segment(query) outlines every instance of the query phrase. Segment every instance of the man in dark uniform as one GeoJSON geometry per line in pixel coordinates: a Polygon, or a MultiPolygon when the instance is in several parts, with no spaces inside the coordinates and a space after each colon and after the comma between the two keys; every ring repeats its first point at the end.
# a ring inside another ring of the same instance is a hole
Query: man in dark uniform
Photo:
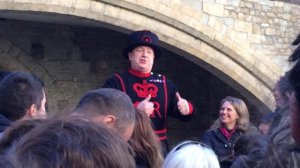
{"type": "Polygon", "coordinates": [[[161,52],[157,35],[149,31],[144,30],[142,31],[137,31],[130,34],[128,39],[129,45],[124,49],[123,53],[124,57],[130,61],[131,67],[128,71],[122,74],[116,74],[112,77],[108,79],[104,85],[104,87],[115,88],[126,92],[132,100],[137,110],[143,111],[151,118],[154,128],[155,133],[157,134],[162,143],[165,150],[168,151],[167,138],[166,134],[167,116],[171,116],[177,118],[183,118],[193,113],[193,105],[189,102],[180,96],[175,85],[163,75],[155,74],[151,71],[153,66],[154,60],[160,57],[161,52]]]}

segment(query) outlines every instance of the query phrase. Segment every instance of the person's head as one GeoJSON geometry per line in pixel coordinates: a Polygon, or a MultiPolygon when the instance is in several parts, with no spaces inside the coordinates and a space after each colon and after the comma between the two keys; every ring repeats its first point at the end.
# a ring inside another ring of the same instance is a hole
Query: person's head
{"type": "Polygon", "coordinates": [[[11,73],[12,72],[6,71],[0,71],[0,81],[5,78],[5,77],[11,73]]]}
{"type": "Polygon", "coordinates": [[[3,134],[3,135],[0,140],[0,153],[4,153],[11,148],[11,146],[17,142],[26,134],[34,128],[38,126],[44,120],[38,119],[32,119],[28,120],[21,120],[14,122],[11,126],[7,128],[3,134]]]}
{"type": "Polygon", "coordinates": [[[129,141],[129,143],[135,152],[138,159],[142,159],[144,162],[148,167],[157,168],[161,168],[163,160],[162,154],[162,150],[158,138],[154,132],[151,124],[151,120],[149,118],[144,112],[136,111],[136,118],[134,130],[131,138],[129,141]]]}
{"type": "Polygon", "coordinates": [[[143,30],[141,31],[136,31],[130,34],[128,38],[129,45],[124,49],[123,54],[126,58],[128,58],[131,64],[131,68],[134,70],[145,73],[149,73],[152,69],[154,61],[156,58],[160,57],[161,53],[161,51],[159,45],[159,39],[156,34],[153,33],[149,31],[143,30]]]}
{"type": "Polygon", "coordinates": [[[290,71],[289,77],[289,81],[294,91],[293,92],[291,97],[290,98],[289,103],[290,101],[291,117],[291,123],[292,133],[295,140],[299,145],[300,143],[300,61],[299,63],[300,55],[300,33],[297,38],[293,43],[293,45],[298,45],[289,59],[291,61],[296,61],[296,63],[292,69],[290,71]]]}
{"type": "Polygon", "coordinates": [[[287,72],[284,76],[280,77],[281,78],[277,81],[273,90],[273,94],[275,99],[276,107],[281,108],[287,106],[288,104],[289,97],[292,91],[292,88],[289,83],[288,78],[289,72],[287,72]]]}
{"type": "Polygon", "coordinates": [[[240,130],[246,131],[250,125],[248,108],[247,107],[243,100],[229,96],[228,96],[221,101],[220,112],[219,117],[212,127],[212,129],[218,128],[223,126],[227,128],[228,129],[232,129],[235,127],[240,130]]]}
{"type": "Polygon", "coordinates": [[[13,160],[9,158],[10,157],[4,154],[0,154],[0,159],[1,157],[0,162],[0,167],[11,168],[17,168],[13,160]]]}
{"type": "Polygon", "coordinates": [[[96,123],[103,123],[107,126],[116,130],[123,138],[127,140],[131,137],[133,130],[135,118],[135,109],[131,100],[127,94],[121,91],[115,89],[107,88],[102,88],[100,89],[94,90],[86,92],[81,98],[74,110],[74,115],[79,115],[84,117],[96,123]]]}
{"type": "Polygon", "coordinates": [[[0,83],[0,113],[6,117],[10,120],[15,121],[20,119],[33,118],[46,118],[46,110],[45,108],[46,100],[44,88],[45,86],[42,80],[33,74],[24,72],[12,72],[5,77],[0,83]]]}
{"type": "Polygon", "coordinates": [[[259,122],[258,129],[259,133],[264,134],[262,135],[267,135],[268,134],[272,123],[266,122],[261,122],[260,124],[259,122]]]}
{"type": "Polygon", "coordinates": [[[119,136],[103,126],[92,123],[81,118],[70,118],[63,120],[47,120],[42,123],[23,136],[20,140],[9,152],[9,153],[17,163],[18,168],[25,168],[29,167],[36,168],[44,167],[51,168],[65,167],[80,168],[86,167],[93,168],[105,167],[124,168],[129,168],[136,167],[128,144],[119,136]]]}
{"type": "Polygon", "coordinates": [[[262,117],[260,122],[258,126],[258,130],[260,133],[265,135],[268,134],[269,131],[274,118],[276,115],[276,113],[272,112],[270,112],[268,113],[263,116],[262,117]]]}
{"type": "Polygon", "coordinates": [[[208,147],[196,141],[184,141],[172,149],[165,159],[163,166],[163,168],[193,168],[218,168],[220,167],[219,162],[216,155],[211,148],[208,147]]]}
{"type": "Polygon", "coordinates": [[[265,153],[262,157],[255,160],[257,164],[255,167],[260,168],[281,168],[285,167],[290,168],[296,168],[300,167],[300,146],[293,143],[294,144],[281,144],[279,145],[269,144],[267,148],[264,152],[265,153]],[[259,159],[259,162],[256,161],[259,159]]]}

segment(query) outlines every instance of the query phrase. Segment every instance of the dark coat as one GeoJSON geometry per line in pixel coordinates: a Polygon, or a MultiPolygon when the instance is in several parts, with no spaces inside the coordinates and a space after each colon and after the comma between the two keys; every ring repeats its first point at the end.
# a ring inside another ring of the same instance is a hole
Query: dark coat
{"type": "Polygon", "coordinates": [[[147,158],[142,158],[144,157],[138,155],[135,157],[136,167],[137,168],[151,168],[150,164],[147,158]]]}
{"type": "Polygon", "coordinates": [[[231,167],[230,166],[231,164],[233,159],[234,151],[234,146],[238,137],[242,134],[241,131],[237,130],[232,135],[230,140],[227,140],[226,138],[219,129],[214,129],[216,130],[210,130],[205,133],[202,137],[201,139],[202,143],[203,143],[212,148],[215,153],[218,157],[218,159],[220,162],[221,168],[231,167]]]}
{"type": "Polygon", "coordinates": [[[12,122],[11,121],[1,114],[0,115],[0,133],[4,132],[6,128],[10,126],[12,122]]]}

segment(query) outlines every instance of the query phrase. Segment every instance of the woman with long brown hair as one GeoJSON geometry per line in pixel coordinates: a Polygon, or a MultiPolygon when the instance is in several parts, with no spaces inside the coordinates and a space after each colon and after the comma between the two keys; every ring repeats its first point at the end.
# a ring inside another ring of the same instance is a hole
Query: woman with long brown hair
{"type": "Polygon", "coordinates": [[[137,111],[136,114],[135,126],[134,129],[133,134],[129,142],[136,154],[135,158],[137,167],[157,168],[161,168],[162,164],[163,164],[163,160],[160,142],[159,142],[158,138],[154,132],[152,128],[150,119],[146,115],[145,113],[137,111]]]}

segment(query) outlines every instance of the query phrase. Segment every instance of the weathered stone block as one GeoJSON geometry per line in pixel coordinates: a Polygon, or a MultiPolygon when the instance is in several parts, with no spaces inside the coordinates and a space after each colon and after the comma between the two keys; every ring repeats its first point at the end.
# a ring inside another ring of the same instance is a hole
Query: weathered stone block
{"type": "Polygon", "coordinates": [[[265,34],[268,35],[275,35],[275,29],[272,28],[268,28],[265,30],[265,34]]]}
{"type": "Polygon", "coordinates": [[[219,4],[204,2],[203,3],[203,12],[205,12],[209,14],[214,16],[218,16],[220,17],[224,16],[224,6],[219,4]]]}
{"type": "Polygon", "coordinates": [[[235,23],[234,27],[236,31],[245,32],[252,33],[253,27],[251,22],[247,22],[236,20],[235,23]]]}
{"type": "Polygon", "coordinates": [[[219,20],[218,18],[211,16],[209,19],[208,25],[212,28],[218,32],[220,32],[222,29],[222,24],[219,20]]]}

